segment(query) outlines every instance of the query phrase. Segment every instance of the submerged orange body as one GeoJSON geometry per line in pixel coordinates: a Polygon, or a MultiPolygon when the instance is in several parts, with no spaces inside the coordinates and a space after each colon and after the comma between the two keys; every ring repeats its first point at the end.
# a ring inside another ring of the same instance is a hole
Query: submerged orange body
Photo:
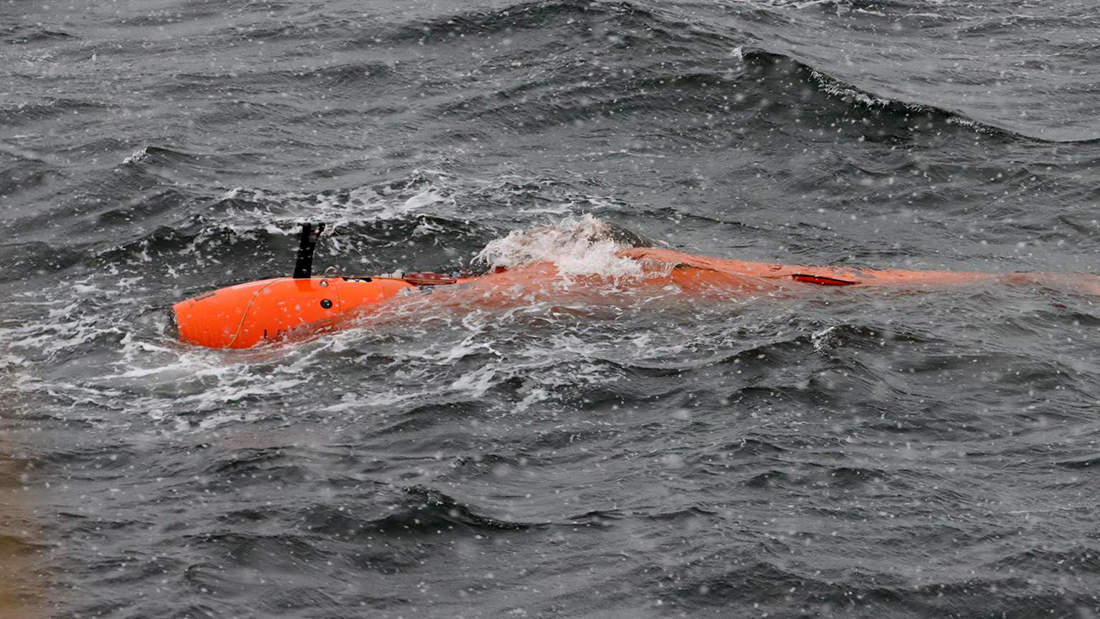
{"type": "Polygon", "coordinates": [[[939,286],[963,284],[994,280],[1001,276],[997,274],[961,271],[925,271],[890,269],[882,270],[845,267],[807,266],[713,258],[658,248],[637,248],[622,251],[621,255],[643,262],[670,265],[684,269],[696,269],[702,272],[696,277],[719,280],[724,276],[747,276],[775,282],[792,282],[831,286],[911,286],[930,285],[939,286]]]}
{"type": "MultiPolygon", "coordinates": [[[[461,283],[464,293],[451,296],[474,305],[496,306],[520,302],[525,299],[575,293],[579,284],[599,283],[600,277],[572,281],[567,287],[553,264],[535,263],[519,268],[494,272],[475,278],[456,279],[434,274],[413,274],[402,278],[382,277],[345,277],[275,278],[228,287],[177,303],[172,309],[181,342],[215,348],[247,348],[266,342],[282,341],[295,334],[306,334],[339,327],[367,309],[415,288],[461,283]]],[[[954,286],[995,281],[1012,284],[1051,284],[1070,287],[1092,294],[1100,294],[1100,278],[1089,275],[1051,275],[1031,273],[1004,275],[977,272],[888,270],[802,266],[711,258],[663,249],[637,248],[620,251],[618,256],[639,262],[645,275],[617,282],[620,286],[661,289],[673,283],[687,295],[715,290],[732,294],[750,294],[811,286],[920,288],[954,286]]]]}

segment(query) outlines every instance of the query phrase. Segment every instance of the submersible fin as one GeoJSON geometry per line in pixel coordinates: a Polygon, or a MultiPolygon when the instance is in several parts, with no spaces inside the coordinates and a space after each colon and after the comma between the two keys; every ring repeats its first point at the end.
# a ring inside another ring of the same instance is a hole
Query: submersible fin
{"type": "Polygon", "coordinates": [[[795,273],[790,276],[794,280],[803,283],[827,286],[846,286],[858,284],[860,282],[840,279],[827,276],[799,273],[795,273]]]}
{"type": "Polygon", "coordinates": [[[325,227],[325,223],[304,223],[301,230],[300,241],[293,276],[294,279],[309,279],[312,275],[312,264],[317,242],[325,227]]]}

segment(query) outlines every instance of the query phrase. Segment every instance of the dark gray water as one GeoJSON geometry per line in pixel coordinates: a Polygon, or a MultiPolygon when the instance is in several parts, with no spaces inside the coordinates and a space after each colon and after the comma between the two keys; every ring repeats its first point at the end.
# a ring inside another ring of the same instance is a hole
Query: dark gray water
{"type": "Polygon", "coordinates": [[[1100,613],[1100,359],[1098,299],[1062,291],[989,286],[914,294],[814,290],[799,298],[602,305],[536,303],[507,311],[433,312],[430,307],[295,346],[231,353],[185,348],[165,335],[165,308],[209,288],[290,272],[296,221],[333,222],[317,261],[362,273],[466,269],[477,250],[514,230],[574,225],[588,215],[706,255],[805,263],[986,270],[1099,271],[1100,9],[1096,2],[814,1],[259,2],[125,1],[85,3],[10,2],[0,6],[0,564],[0,615],[74,617],[1093,617],[1100,613]]]}

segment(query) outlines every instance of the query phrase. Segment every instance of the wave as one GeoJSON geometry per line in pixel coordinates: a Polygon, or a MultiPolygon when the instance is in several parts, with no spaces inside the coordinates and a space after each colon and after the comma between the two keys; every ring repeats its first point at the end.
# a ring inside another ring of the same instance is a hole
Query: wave
{"type": "Polygon", "coordinates": [[[421,44],[457,41],[469,37],[484,37],[500,34],[508,35],[525,30],[541,30],[548,27],[587,21],[595,17],[614,16],[627,20],[637,20],[641,24],[649,23],[653,18],[653,12],[629,2],[592,2],[588,0],[536,0],[516,4],[503,9],[489,10],[477,10],[406,24],[389,34],[386,40],[391,42],[412,41],[421,44]]]}
{"type": "Polygon", "coordinates": [[[927,105],[892,99],[860,88],[787,54],[775,53],[762,48],[742,48],[741,59],[751,68],[754,76],[770,75],[772,84],[790,92],[808,88],[844,104],[847,109],[823,109],[823,117],[816,125],[821,126],[830,118],[846,118],[855,113],[859,113],[866,132],[872,137],[908,138],[910,134],[920,130],[920,126],[931,123],[936,126],[953,125],[969,129],[980,133],[1004,135],[1010,132],[979,122],[959,112],[927,105]]]}
{"type": "MultiPolygon", "coordinates": [[[[761,47],[742,48],[741,57],[745,63],[764,73],[778,69],[778,86],[788,93],[800,88],[810,88],[848,106],[849,110],[833,110],[831,116],[851,121],[853,112],[864,111],[858,120],[865,126],[870,138],[876,133],[894,138],[905,138],[914,133],[947,128],[954,126],[992,137],[1022,138],[1039,142],[1062,143],[1066,142],[1083,143],[1100,142],[1100,138],[1066,139],[1051,138],[979,119],[960,108],[948,108],[884,95],[858,86],[832,73],[827,69],[819,68],[792,54],[777,53],[761,47]]],[[[828,114],[816,124],[821,127],[830,118],[828,114]]]]}
{"type": "Polygon", "coordinates": [[[543,525],[507,520],[482,514],[479,510],[435,489],[421,485],[400,488],[395,504],[391,505],[386,515],[374,518],[356,516],[329,505],[316,505],[307,509],[301,517],[313,532],[320,534],[346,535],[350,534],[401,536],[420,533],[434,537],[441,532],[458,530],[503,531],[523,531],[543,525]]]}
{"type": "Polygon", "coordinates": [[[519,531],[541,526],[537,524],[510,521],[480,514],[473,508],[439,491],[426,486],[418,485],[402,489],[408,498],[406,503],[389,515],[375,522],[375,529],[381,532],[403,532],[411,530],[419,530],[434,533],[438,527],[452,528],[456,527],[494,531],[519,531]]]}
{"type": "Polygon", "coordinates": [[[864,134],[871,140],[906,140],[916,133],[954,127],[991,135],[1010,135],[1010,131],[977,120],[961,111],[893,99],[861,88],[793,56],[746,45],[747,36],[737,31],[698,33],[688,23],[672,23],[652,13],[631,13],[631,24],[626,24],[618,13],[597,14],[604,28],[618,33],[593,42],[607,68],[594,74],[588,59],[569,50],[552,51],[550,40],[530,43],[511,57],[521,59],[516,68],[497,67],[501,86],[495,94],[457,92],[437,107],[439,114],[494,124],[525,133],[613,118],[620,123],[642,118],[667,118],[669,122],[686,114],[703,114],[715,120],[700,125],[697,132],[682,132],[685,139],[709,142],[747,122],[804,123],[807,129],[837,126],[864,134]],[[704,39],[689,48],[687,41],[692,37],[704,39]],[[669,41],[684,38],[684,48],[669,41]],[[528,78],[532,70],[540,77],[536,81],[528,78]]]}
{"type": "Polygon", "coordinates": [[[35,26],[24,24],[17,24],[0,29],[0,42],[11,44],[20,44],[49,43],[76,38],[73,34],[54,28],[46,27],[40,24],[35,26]]]}
{"type": "Polygon", "coordinates": [[[0,271],[0,281],[11,282],[27,279],[28,274],[41,275],[57,273],[81,264],[86,257],[81,251],[59,247],[55,244],[43,242],[30,242],[26,243],[13,243],[0,245],[0,255],[6,267],[0,271]]]}
{"type": "Polygon", "coordinates": [[[38,101],[21,101],[17,103],[0,104],[0,124],[10,128],[19,128],[31,126],[67,115],[74,114],[86,114],[90,116],[99,113],[108,113],[113,106],[98,101],[68,97],[44,97],[38,101]]]}
{"type": "MultiPolygon", "coordinates": [[[[367,45],[471,46],[475,41],[503,51],[486,56],[484,72],[493,74],[496,93],[447,86],[439,91],[438,113],[528,132],[613,118],[620,122],[631,117],[666,113],[670,119],[693,113],[704,113],[743,123],[742,113],[763,111],[776,114],[783,105],[817,117],[806,129],[855,124],[871,139],[906,139],[913,133],[954,129],[1049,142],[1093,141],[1059,133],[1049,136],[1040,130],[1000,121],[960,98],[958,106],[942,105],[901,96],[907,77],[887,78],[900,86],[880,92],[847,78],[842,68],[844,60],[825,55],[810,62],[797,45],[781,52],[768,43],[770,29],[797,27],[785,11],[797,11],[808,3],[767,3],[745,10],[753,16],[736,26],[729,20],[711,22],[631,2],[542,1],[526,2],[502,9],[463,11],[408,23],[365,41],[367,45]],[[564,39],[582,41],[584,45],[563,45],[564,39]],[[820,96],[805,100],[806,91],[820,96]]],[[[712,123],[687,137],[696,143],[722,127],[712,123]]],[[[901,2],[893,9],[907,14],[922,7],[901,2]]],[[[867,8],[845,3],[847,9],[863,11],[881,3],[865,3],[867,8]]]]}
{"type": "MultiPolygon", "coordinates": [[[[1073,597],[1088,595],[1083,584],[1037,586],[1022,578],[1010,575],[955,577],[951,570],[933,569],[922,577],[914,577],[909,570],[877,566],[873,561],[867,566],[852,565],[857,559],[839,558],[811,568],[777,557],[797,553],[792,546],[796,539],[784,544],[773,539],[752,549],[755,559],[732,556],[712,555],[663,574],[673,608],[698,612],[750,601],[760,614],[782,615],[792,608],[812,608],[825,614],[897,615],[902,608],[910,616],[948,616],[961,607],[981,608],[986,616],[1032,616],[1046,614],[1073,616],[1083,607],[1073,597]]],[[[815,535],[805,541],[816,540],[815,535]]]]}
{"type": "Polygon", "coordinates": [[[247,105],[248,109],[262,109],[270,111],[275,102],[264,102],[251,100],[254,93],[250,88],[255,87],[266,88],[273,84],[279,84],[283,87],[325,93],[327,99],[341,94],[359,97],[368,87],[376,98],[379,94],[378,89],[396,81],[401,81],[402,75],[395,64],[378,61],[361,61],[322,65],[320,61],[293,69],[271,69],[264,67],[249,71],[217,72],[208,71],[177,73],[166,87],[172,92],[186,93],[195,89],[215,88],[228,89],[227,95],[236,94],[248,100],[247,105]]]}

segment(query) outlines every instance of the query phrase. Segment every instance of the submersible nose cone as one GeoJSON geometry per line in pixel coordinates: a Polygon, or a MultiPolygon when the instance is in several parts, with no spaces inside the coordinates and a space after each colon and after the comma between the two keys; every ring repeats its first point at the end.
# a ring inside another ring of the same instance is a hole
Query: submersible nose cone
{"type": "Polygon", "coordinates": [[[245,324],[245,318],[249,313],[257,296],[274,280],[263,280],[234,286],[203,294],[177,303],[173,307],[179,340],[188,343],[215,348],[225,348],[238,347],[238,343],[249,346],[256,342],[250,340],[247,344],[242,342],[239,337],[245,324]]]}

